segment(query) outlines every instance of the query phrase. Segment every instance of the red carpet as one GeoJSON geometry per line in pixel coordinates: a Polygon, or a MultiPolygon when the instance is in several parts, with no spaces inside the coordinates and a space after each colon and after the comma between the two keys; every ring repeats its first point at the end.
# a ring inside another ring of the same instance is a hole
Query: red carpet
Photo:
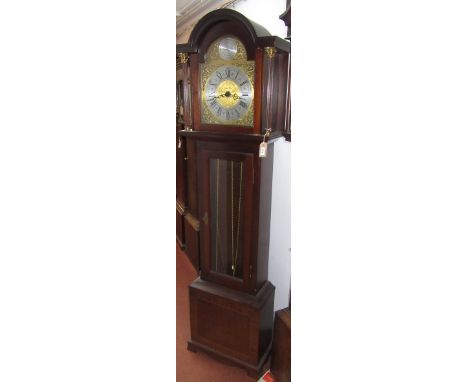
{"type": "Polygon", "coordinates": [[[188,286],[197,276],[197,273],[183,251],[176,243],[176,296],[177,300],[176,305],[176,342],[176,377],[177,382],[252,382],[256,380],[248,376],[245,370],[237,367],[224,364],[211,358],[207,355],[201,352],[194,353],[187,350],[187,344],[190,334],[189,307],[188,286]]]}

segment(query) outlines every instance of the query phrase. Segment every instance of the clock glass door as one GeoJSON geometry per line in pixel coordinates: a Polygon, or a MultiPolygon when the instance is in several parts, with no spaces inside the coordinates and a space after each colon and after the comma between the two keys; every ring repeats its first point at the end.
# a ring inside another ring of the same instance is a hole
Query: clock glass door
{"type": "Polygon", "coordinates": [[[207,278],[234,288],[243,290],[248,288],[250,270],[249,266],[251,235],[251,221],[249,211],[252,205],[253,154],[212,151],[202,151],[203,162],[207,169],[205,178],[202,182],[206,187],[203,193],[202,202],[202,208],[206,213],[206,217],[201,234],[203,257],[202,268],[207,278]]]}

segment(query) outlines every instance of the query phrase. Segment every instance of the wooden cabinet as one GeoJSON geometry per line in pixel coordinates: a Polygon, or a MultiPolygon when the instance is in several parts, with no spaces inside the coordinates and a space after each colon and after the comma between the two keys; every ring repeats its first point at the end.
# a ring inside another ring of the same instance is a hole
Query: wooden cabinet
{"type": "Polygon", "coordinates": [[[237,291],[200,279],[191,284],[189,290],[190,294],[191,338],[188,344],[188,349],[193,351],[202,350],[222,360],[232,362],[246,369],[250,375],[258,379],[261,374],[263,374],[266,361],[270,353],[272,333],[272,321],[274,297],[274,286],[267,281],[255,296],[237,291]]]}
{"type": "Polygon", "coordinates": [[[287,95],[290,43],[285,40],[269,34],[267,30],[239,13],[229,9],[220,9],[207,14],[195,25],[187,44],[176,45],[184,72],[184,129],[177,133],[186,140],[187,174],[186,182],[188,207],[184,222],[193,221],[185,226],[186,253],[191,240],[196,247],[195,240],[189,239],[188,228],[198,233],[200,277],[190,285],[190,308],[191,338],[187,345],[190,351],[202,350],[216,357],[243,367],[253,376],[259,377],[264,371],[271,347],[273,325],[274,287],[268,280],[268,265],[274,147],[273,140],[282,137],[287,117],[287,95]]]}

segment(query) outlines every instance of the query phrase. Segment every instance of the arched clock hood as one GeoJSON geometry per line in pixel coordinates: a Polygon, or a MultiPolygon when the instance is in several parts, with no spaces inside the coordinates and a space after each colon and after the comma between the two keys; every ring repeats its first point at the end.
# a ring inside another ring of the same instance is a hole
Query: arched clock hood
{"type": "Polygon", "coordinates": [[[246,47],[249,58],[254,56],[253,47],[274,47],[279,50],[286,52],[290,52],[290,43],[276,36],[272,36],[266,28],[249,19],[239,12],[229,9],[218,9],[207,14],[198,21],[191,33],[187,44],[177,44],[177,53],[198,53],[213,41],[209,37],[210,32],[218,35],[221,30],[229,31],[234,25],[237,31],[237,35],[242,41],[246,47]]]}

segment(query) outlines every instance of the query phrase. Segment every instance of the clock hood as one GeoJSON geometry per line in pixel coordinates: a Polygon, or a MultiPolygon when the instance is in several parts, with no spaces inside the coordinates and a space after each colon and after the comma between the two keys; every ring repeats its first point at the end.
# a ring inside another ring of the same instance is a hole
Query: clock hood
{"type": "Polygon", "coordinates": [[[207,14],[198,21],[192,32],[189,39],[189,45],[193,48],[197,47],[207,31],[208,30],[217,24],[225,22],[233,22],[245,28],[249,35],[253,44],[258,45],[258,40],[260,37],[271,36],[268,30],[262,26],[250,20],[240,13],[230,9],[218,9],[207,14]]]}

